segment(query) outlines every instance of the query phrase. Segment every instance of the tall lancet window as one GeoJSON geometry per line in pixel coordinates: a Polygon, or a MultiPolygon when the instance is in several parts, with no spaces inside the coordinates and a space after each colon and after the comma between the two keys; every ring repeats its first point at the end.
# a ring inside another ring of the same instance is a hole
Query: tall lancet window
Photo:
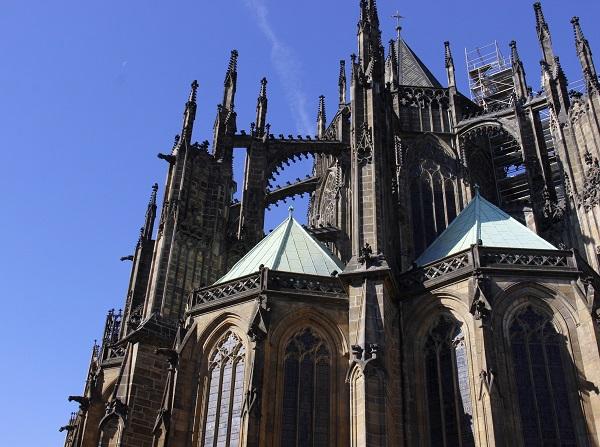
{"type": "Polygon", "coordinates": [[[543,315],[529,306],[518,314],[510,325],[510,342],[512,350],[513,368],[517,390],[522,434],[526,446],[576,446],[575,428],[569,402],[566,376],[569,372],[565,365],[571,360],[567,350],[565,337],[559,334],[547,315],[543,315]]]}
{"type": "Polygon", "coordinates": [[[470,447],[474,446],[472,409],[466,349],[464,335],[459,322],[447,315],[442,315],[432,326],[427,337],[425,348],[426,385],[429,425],[429,441],[431,446],[440,447],[470,447]]]}
{"type": "Polygon", "coordinates": [[[208,373],[209,381],[207,389],[209,393],[206,400],[203,447],[237,447],[239,443],[242,405],[244,388],[245,354],[245,348],[239,337],[232,332],[228,332],[220,340],[210,355],[208,373]]]}
{"type": "Polygon", "coordinates": [[[330,350],[324,340],[310,329],[306,328],[300,331],[288,342],[285,352],[284,369],[283,402],[281,445],[287,447],[318,447],[330,445],[330,433],[331,403],[330,399],[331,387],[331,357],[330,350]]]}
{"type": "Polygon", "coordinates": [[[422,253],[443,231],[457,215],[456,179],[451,171],[430,160],[423,160],[414,170],[410,188],[410,194],[415,250],[416,257],[422,253]]]}

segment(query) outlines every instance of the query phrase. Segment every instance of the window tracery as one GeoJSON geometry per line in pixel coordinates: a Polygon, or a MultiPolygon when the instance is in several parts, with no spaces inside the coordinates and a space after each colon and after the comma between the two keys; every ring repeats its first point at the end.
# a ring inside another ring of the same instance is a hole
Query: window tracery
{"type": "Polygon", "coordinates": [[[555,328],[549,316],[540,313],[529,306],[517,314],[510,326],[509,331],[514,373],[521,423],[521,433],[525,444],[529,446],[546,446],[550,445],[577,446],[575,432],[574,421],[569,402],[565,363],[570,357],[566,349],[566,340],[555,328]]]}
{"type": "Polygon", "coordinates": [[[281,446],[290,447],[315,447],[326,446],[330,445],[331,389],[331,352],[323,339],[309,328],[305,328],[292,337],[285,349],[281,442],[281,446]]]}
{"type": "Polygon", "coordinates": [[[425,346],[426,390],[428,410],[428,423],[429,442],[431,446],[441,446],[448,447],[452,446],[469,447],[474,446],[473,427],[473,413],[470,390],[467,356],[464,334],[460,323],[448,315],[442,315],[430,329],[425,346]]]}
{"type": "Polygon", "coordinates": [[[210,356],[208,372],[209,381],[207,389],[207,394],[204,423],[204,435],[202,443],[202,447],[237,447],[239,442],[244,384],[245,362],[246,351],[241,339],[231,331],[225,334],[217,344],[210,356]]]}
{"type": "Polygon", "coordinates": [[[457,216],[457,209],[456,178],[450,170],[431,160],[422,160],[417,165],[411,185],[411,200],[413,231],[415,238],[415,255],[422,253],[451,222],[457,216]]]}

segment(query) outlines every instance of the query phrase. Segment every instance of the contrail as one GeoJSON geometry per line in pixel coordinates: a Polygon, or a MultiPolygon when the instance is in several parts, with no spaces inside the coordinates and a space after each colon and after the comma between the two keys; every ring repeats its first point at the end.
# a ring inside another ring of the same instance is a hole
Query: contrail
{"type": "Polygon", "coordinates": [[[277,73],[281,80],[285,88],[285,93],[287,101],[295,121],[297,132],[305,134],[309,134],[314,131],[314,126],[311,126],[307,111],[307,103],[306,96],[303,91],[301,81],[298,76],[301,66],[300,62],[294,56],[293,51],[282,42],[273,30],[268,18],[268,8],[263,0],[244,0],[245,4],[254,14],[258,26],[271,45],[271,58],[277,73]]]}

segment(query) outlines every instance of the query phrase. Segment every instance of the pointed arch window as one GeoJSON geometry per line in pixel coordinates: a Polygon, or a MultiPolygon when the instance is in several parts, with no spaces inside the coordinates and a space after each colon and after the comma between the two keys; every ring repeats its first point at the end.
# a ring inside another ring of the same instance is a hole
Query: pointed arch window
{"type": "Polygon", "coordinates": [[[442,315],[432,326],[427,337],[425,349],[426,388],[429,422],[428,427],[430,446],[448,447],[452,446],[469,447],[474,446],[473,427],[473,415],[469,382],[467,356],[464,335],[460,323],[448,315],[442,315]]]}
{"type": "Polygon", "coordinates": [[[415,257],[420,254],[441,234],[457,215],[456,194],[456,179],[451,171],[431,160],[422,160],[414,172],[415,177],[411,180],[411,210],[415,247],[415,257]]]}
{"type": "Polygon", "coordinates": [[[205,409],[203,447],[237,447],[239,443],[242,405],[244,386],[245,360],[245,348],[240,338],[232,332],[228,332],[220,340],[209,356],[209,360],[207,396],[205,409]]]}
{"type": "Polygon", "coordinates": [[[522,433],[524,443],[529,446],[545,446],[550,445],[573,446],[577,445],[576,440],[574,421],[568,397],[567,375],[569,370],[565,367],[570,359],[566,346],[566,339],[555,329],[550,317],[529,306],[516,315],[509,328],[510,342],[512,352],[513,368],[517,391],[522,433]]]}
{"type": "Polygon", "coordinates": [[[281,445],[287,447],[318,447],[330,445],[331,400],[331,354],[329,348],[323,339],[309,328],[305,328],[296,334],[288,343],[285,351],[282,419],[281,445]]]}

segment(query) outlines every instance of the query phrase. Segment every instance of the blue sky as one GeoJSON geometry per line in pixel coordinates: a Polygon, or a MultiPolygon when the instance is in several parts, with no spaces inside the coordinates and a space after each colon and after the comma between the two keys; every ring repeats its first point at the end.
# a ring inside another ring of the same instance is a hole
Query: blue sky
{"type": "MultiPolygon", "coordinates": [[[[3,236],[0,289],[5,315],[0,331],[0,394],[5,405],[0,406],[0,437],[4,446],[62,445],[63,435],[57,431],[77,405],[66,402],[67,395],[81,393],[93,340],[100,337],[107,308],[122,306],[131,264],[119,262],[119,257],[132,253],[152,184],[158,182],[162,190],[167,166],[155,154],[170,150],[174,135],[180,131],[182,111],[192,79],[200,83],[194,140],[210,139],[216,107],[222,96],[223,77],[231,48],[240,51],[237,103],[238,127],[247,130],[254,116],[260,77],[269,78],[269,118],[274,134],[314,133],[318,96],[325,94],[330,118],[337,104],[338,61],[356,51],[357,0],[309,0],[295,1],[255,0],[189,1],[127,0],[80,1],[0,0],[0,132],[3,147],[0,169],[0,189],[4,194],[0,229],[3,236]]],[[[445,2],[378,1],[385,42],[394,36],[393,12],[397,9],[405,16],[403,36],[443,84],[443,41],[451,40],[462,91],[466,93],[464,50],[498,40],[507,55],[509,40],[517,39],[532,88],[539,89],[539,58],[531,2],[519,0],[445,2]]],[[[597,0],[545,1],[544,6],[556,47],[570,80],[582,78],[574,49],[570,18],[578,14],[591,45],[600,55],[600,4],[597,0]]],[[[287,213],[284,205],[267,215],[266,229],[274,228],[287,213]]],[[[309,173],[309,163],[288,172],[280,181],[309,173]]],[[[296,202],[297,218],[305,218],[305,200],[296,202]]]]}

